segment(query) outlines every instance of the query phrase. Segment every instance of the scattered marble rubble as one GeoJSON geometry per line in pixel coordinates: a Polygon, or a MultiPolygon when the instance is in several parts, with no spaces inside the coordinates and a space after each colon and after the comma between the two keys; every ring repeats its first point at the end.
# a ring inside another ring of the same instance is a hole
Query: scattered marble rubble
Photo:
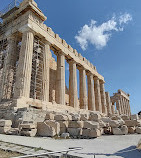
{"type": "Polygon", "coordinates": [[[90,138],[95,138],[99,137],[104,134],[122,135],[131,134],[138,133],[136,134],[141,134],[141,121],[140,117],[137,116],[139,115],[132,115],[129,119],[129,116],[125,115],[114,115],[110,117],[104,116],[99,112],[94,112],[90,111],[92,112],[82,113],[81,114],[75,113],[67,113],[47,112],[45,116],[44,114],[44,120],[43,118],[38,120],[35,118],[33,118],[37,121],[30,121],[30,119],[25,121],[24,120],[20,121],[19,122],[18,127],[13,127],[12,122],[11,120],[7,120],[1,119],[0,122],[0,133],[5,134],[21,135],[34,137],[34,136],[62,138],[81,138],[85,139],[90,138]]]}

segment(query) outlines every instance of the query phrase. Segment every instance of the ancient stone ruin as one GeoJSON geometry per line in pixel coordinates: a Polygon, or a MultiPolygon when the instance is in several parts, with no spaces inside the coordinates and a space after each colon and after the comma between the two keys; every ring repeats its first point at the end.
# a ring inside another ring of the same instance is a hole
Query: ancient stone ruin
{"type": "Polygon", "coordinates": [[[131,113],[129,99],[129,94],[126,94],[124,91],[120,90],[111,97],[108,92],[105,92],[104,83],[105,85],[104,77],[98,73],[96,67],[68,44],[67,44],[65,40],[60,38],[58,34],[54,33],[51,28],[45,25],[44,22],[47,18],[38,7],[34,0],[22,0],[24,1],[17,6],[15,3],[10,5],[11,8],[0,13],[2,21],[0,24],[0,87],[0,133],[13,134],[17,134],[29,136],[53,136],[88,138],[92,138],[100,136],[103,134],[114,134],[141,133],[141,121],[137,115],[132,118],[131,113]],[[65,60],[69,65],[69,87],[66,86],[65,79],[65,60]],[[79,84],[77,81],[77,68],[79,71],[79,84]],[[57,57],[57,61],[53,58],[52,53],[54,53],[57,57]],[[77,87],[78,83],[79,85],[79,96],[77,87]]]}

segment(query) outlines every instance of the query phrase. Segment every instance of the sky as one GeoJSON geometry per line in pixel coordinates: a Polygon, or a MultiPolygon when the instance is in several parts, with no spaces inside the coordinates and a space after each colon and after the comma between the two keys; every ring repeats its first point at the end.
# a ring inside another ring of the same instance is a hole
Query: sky
{"type": "MultiPolygon", "coordinates": [[[[110,0],[35,0],[38,4],[38,6],[43,12],[47,17],[46,25],[52,28],[55,33],[56,33],[75,49],[85,57],[92,63],[96,66],[98,73],[105,77],[105,87],[106,91],[109,91],[111,96],[119,89],[121,89],[130,94],[130,100],[131,110],[133,114],[141,111],[141,48],[141,10],[140,8],[141,4],[141,0],[120,0],[116,1],[110,0]]],[[[0,6],[0,10],[10,3],[13,0],[7,0],[2,2],[0,6]]],[[[66,83],[68,83],[68,66],[66,63],[66,83]]]]}

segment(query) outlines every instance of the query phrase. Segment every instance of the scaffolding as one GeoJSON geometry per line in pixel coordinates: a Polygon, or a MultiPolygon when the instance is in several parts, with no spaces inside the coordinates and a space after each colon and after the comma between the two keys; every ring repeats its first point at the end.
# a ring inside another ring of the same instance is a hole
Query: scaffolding
{"type": "Polygon", "coordinates": [[[0,12],[0,18],[2,18],[2,20],[5,16],[5,15],[9,14],[8,15],[12,13],[14,11],[18,9],[21,2],[21,0],[14,0],[9,4],[8,5],[8,6],[2,10],[0,12]]]}
{"type": "Polygon", "coordinates": [[[34,39],[34,47],[33,51],[32,64],[32,69],[31,80],[30,93],[30,97],[34,99],[37,99],[42,100],[42,92],[43,84],[42,80],[43,74],[43,56],[45,44],[36,36],[34,39]]]}

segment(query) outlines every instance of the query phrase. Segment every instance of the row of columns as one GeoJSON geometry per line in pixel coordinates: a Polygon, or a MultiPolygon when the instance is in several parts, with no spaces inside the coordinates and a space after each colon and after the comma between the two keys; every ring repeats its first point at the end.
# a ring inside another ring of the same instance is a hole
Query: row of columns
{"type": "MultiPolygon", "coordinates": [[[[104,86],[104,82],[100,80],[95,76],[89,72],[85,72],[87,71],[82,67],[78,67],[79,71],[79,80],[80,78],[79,85],[80,88],[79,93],[80,98],[79,100],[81,109],[86,109],[99,111],[105,113],[110,110],[110,107],[105,100],[110,99],[106,97],[106,95],[104,86]],[[87,85],[88,84],[88,100],[87,97],[87,85]],[[86,74],[87,76],[87,84],[86,85],[86,74]]],[[[22,39],[21,47],[19,57],[18,66],[16,74],[16,80],[14,94],[14,98],[22,98],[20,97],[29,98],[30,96],[30,85],[31,81],[32,63],[33,49],[34,33],[30,30],[26,30],[28,31],[23,32],[22,39]]],[[[57,67],[56,88],[56,103],[61,104],[65,105],[65,56],[62,51],[58,52],[57,53],[57,67]]],[[[77,65],[76,63],[73,59],[69,61],[69,105],[76,108],[79,108],[77,90],[77,65]]],[[[42,79],[43,85],[43,101],[49,102],[49,60],[50,44],[46,41],[43,57],[43,75],[42,79]]]]}
{"type": "Polygon", "coordinates": [[[115,99],[111,99],[113,100],[112,103],[113,104],[112,108],[113,108],[111,112],[113,113],[115,109],[115,107],[114,103],[116,102],[116,109],[120,115],[124,114],[128,116],[132,115],[131,114],[130,106],[129,99],[126,99],[124,96],[120,95],[121,96],[117,96],[119,97],[115,99]]]}
{"type": "Polygon", "coordinates": [[[120,105],[121,109],[120,110],[121,114],[125,114],[129,116],[131,115],[130,105],[129,100],[122,96],[120,96],[120,105]]]}
{"type": "MultiPolygon", "coordinates": [[[[97,77],[95,77],[89,72],[87,73],[85,69],[82,67],[78,67],[79,71],[79,88],[80,86],[79,92],[80,100],[79,98],[80,108],[82,109],[86,109],[99,111],[105,113],[107,113],[106,102],[105,90],[104,86],[104,82],[100,81],[97,77]],[[87,95],[87,89],[86,80],[86,76],[87,74],[88,93],[88,98],[87,95]]],[[[65,105],[65,55],[62,53],[64,52],[58,52],[57,55],[57,78],[56,85],[57,83],[56,90],[56,101],[58,104],[62,104],[65,105]]],[[[78,102],[77,87],[77,75],[76,70],[77,72],[77,65],[76,63],[73,59],[68,61],[69,65],[69,105],[76,108],[79,108],[78,102]]]]}

